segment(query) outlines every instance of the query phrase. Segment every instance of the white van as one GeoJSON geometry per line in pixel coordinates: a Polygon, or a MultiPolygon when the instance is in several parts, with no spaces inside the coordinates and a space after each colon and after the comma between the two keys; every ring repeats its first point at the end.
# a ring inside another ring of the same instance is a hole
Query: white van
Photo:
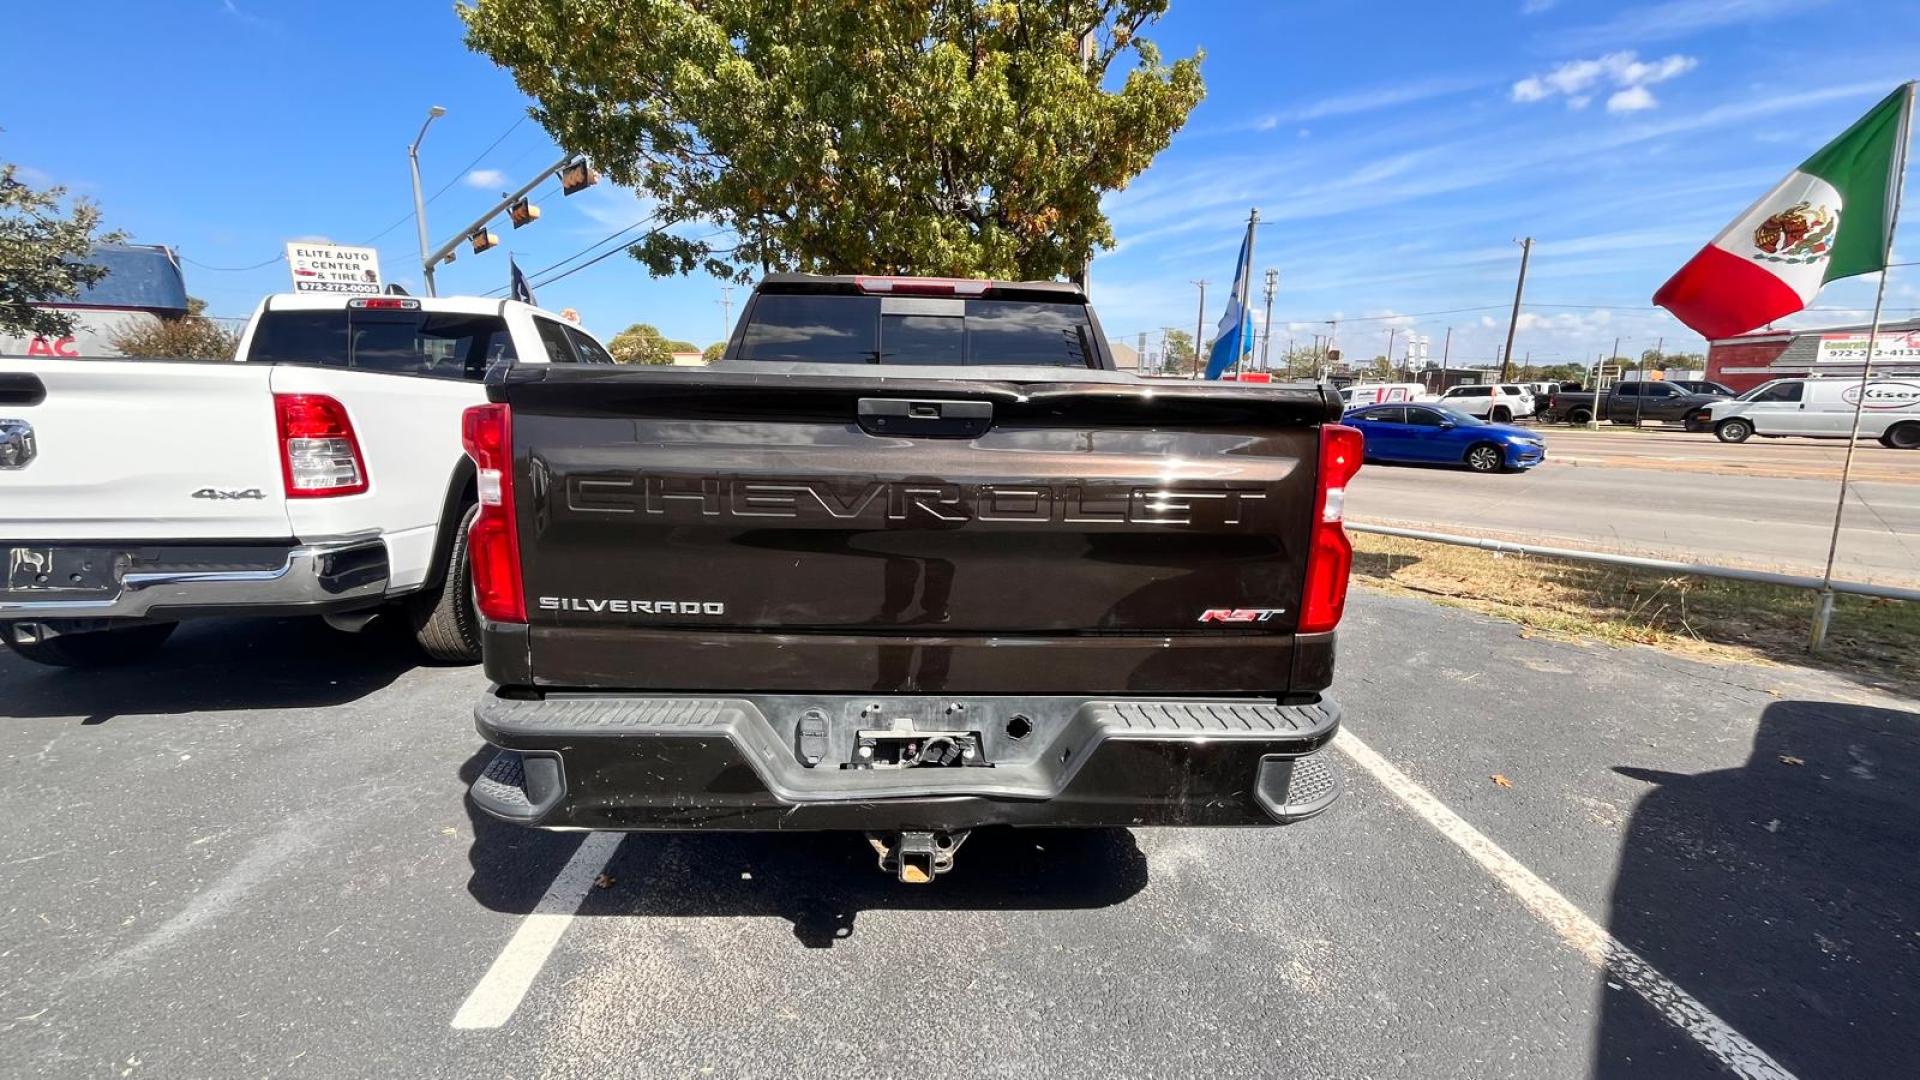
{"type": "Polygon", "coordinates": [[[1424,385],[1413,382],[1395,383],[1357,383],[1342,390],[1341,395],[1349,408],[1382,404],[1411,402],[1423,399],[1426,395],[1424,385]]]}
{"type": "MultiPolygon", "coordinates": [[[[1756,434],[1763,436],[1803,436],[1821,438],[1846,438],[1850,433],[1862,387],[1856,378],[1776,379],[1734,400],[1716,402],[1697,413],[1691,428],[1712,430],[1722,442],[1739,443],[1756,434]]],[[[1872,379],[1865,387],[1865,404],[1860,417],[1860,435],[1876,438],[1891,448],[1920,449],[1920,376],[1872,379]]]]}

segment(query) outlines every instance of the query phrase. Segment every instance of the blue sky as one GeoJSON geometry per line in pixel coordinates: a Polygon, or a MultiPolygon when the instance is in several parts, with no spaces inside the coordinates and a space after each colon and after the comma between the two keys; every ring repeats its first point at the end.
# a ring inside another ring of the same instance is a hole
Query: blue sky
{"type": "MultiPolygon", "coordinates": [[[[1647,303],[1655,287],[1742,208],[1901,81],[1919,75],[1920,5],[1882,0],[1741,0],[1266,3],[1180,0],[1150,35],[1172,57],[1203,49],[1208,96],[1170,148],[1130,188],[1107,199],[1120,247],[1094,262],[1093,296],[1116,340],[1195,324],[1196,278],[1211,279],[1207,324],[1215,321],[1249,206],[1264,216],[1254,263],[1281,274],[1274,312],[1276,349],[1340,322],[1340,343],[1353,355],[1384,351],[1388,333],[1428,335],[1435,360],[1451,326],[1455,363],[1490,361],[1503,336],[1522,234],[1536,238],[1517,353],[1548,361],[1594,356],[1620,335],[1629,355],[1665,336],[1668,350],[1701,348],[1699,339],[1647,303]]],[[[172,0],[166,3],[33,4],[8,15],[16,40],[48,42],[46,66],[17,67],[0,102],[0,157],[98,201],[109,224],[183,253],[190,289],[221,315],[245,315],[263,293],[287,287],[280,247],[294,237],[377,243],[388,278],[418,284],[405,149],[432,103],[447,107],[421,149],[436,244],[558,154],[505,72],[466,50],[449,3],[272,4],[264,0],[172,0]]],[[[720,282],[704,277],[656,280],[622,254],[539,290],[544,307],[573,307],[603,336],[642,320],[703,345],[723,334],[720,282]]],[[[528,271],[560,261],[646,215],[633,195],[605,184],[568,199],[549,193],[541,222],[517,232],[501,224],[502,250],[462,258],[439,274],[442,292],[482,292],[505,285],[508,248],[528,271]]],[[[1871,278],[1830,286],[1804,323],[1864,320],[1871,278]]],[[[1920,267],[1894,270],[1888,304],[1901,315],[1920,309],[1920,267]]]]}

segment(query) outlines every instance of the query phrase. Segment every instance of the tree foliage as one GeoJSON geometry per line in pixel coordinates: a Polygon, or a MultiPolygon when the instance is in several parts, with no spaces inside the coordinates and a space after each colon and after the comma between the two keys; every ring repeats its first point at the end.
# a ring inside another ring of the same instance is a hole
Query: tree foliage
{"type": "MultiPolygon", "coordinates": [[[[108,344],[125,356],[143,358],[208,360],[230,360],[235,358],[241,334],[237,331],[194,311],[191,315],[178,318],[154,320],[126,319],[107,338],[108,344]]],[[[190,309],[204,309],[205,304],[190,300],[190,309]]]]}
{"type": "MultiPolygon", "coordinates": [[[[107,274],[106,268],[80,262],[94,247],[100,212],[91,202],[77,198],[66,204],[65,189],[57,186],[36,190],[16,178],[16,165],[0,163],[0,333],[21,336],[66,337],[73,332],[72,316],[35,306],[74,300],[82,290],[99,282],[107,274]]],[[[117,233],[97,238],[111,243],[124,238],[117,233]]]]}
{"type": "Polygon", "coordinates": [[[683,343],[668,341],[656,327],[646,323],[635,323],[612,338],[607,344],[608,351],[617,362],[624,364],[646,364],[663,365],[672,363],[672,354],[683,343]]]}
{"type": "Polygon", "coordinates": [[[705,363],[711,364],[720,360],[724,353],[726,346],[726,342],[716,342],[709,345],[702,353],[702,358],[705,363]]]}
{"type": "Polygon", "coordinates": [[[1192,336],[1181,330],[1167,330],[1164,335],[1162,363],[1161,370],[1169,374],[1189,374],[1195,370],[1195,352],[1192,336]]]}
{"type": "Polygon", "coordinates": [[[655,201],[662,222],[707,222],[738,239],[726,249],[663,230],[629,248],[656,276],[705,270],[744,281],[758,271],[883,272],[1046,279],[1075,272],[1094,249],[1114,242],[1100,203],[1102,193],[1122,188],[1162,151],[1204,94],[1197,55],[1168,65],[1140,31],[1165,13],[1167,0],[543,0],[479,0],[460,8],[470,46],[509,70],[537,104],[534,114],[563,147],[588,154],[609,177],[655,201]]]}

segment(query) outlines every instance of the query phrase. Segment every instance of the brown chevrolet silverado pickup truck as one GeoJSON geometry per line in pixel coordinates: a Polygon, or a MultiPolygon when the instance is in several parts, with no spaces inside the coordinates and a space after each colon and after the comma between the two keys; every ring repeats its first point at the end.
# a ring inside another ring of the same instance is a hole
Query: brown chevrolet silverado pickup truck
{"type": "Polygon", "coordinates": [[[1324,811],[1340,786],[1327,749],[1341,714],[1326,694],[1352,557],[1340,510],[1362,448],[1331,387],[1150,381],[1118,372],[1083,292],[1063,284],[772,275],[754,291],[721,361],[708,368],[547,368],[515,372],[464,418],[483,509],[469,536],[490,687],[476,710],[479,732],[499,753],[470,790],[474,804],[499,819],[540,827],[619,830],[853,830],[867,833],[884,870],[916,883],[948,870],[969,829],[986,826],[1238,826],[1288,824],[1324,811]]]}

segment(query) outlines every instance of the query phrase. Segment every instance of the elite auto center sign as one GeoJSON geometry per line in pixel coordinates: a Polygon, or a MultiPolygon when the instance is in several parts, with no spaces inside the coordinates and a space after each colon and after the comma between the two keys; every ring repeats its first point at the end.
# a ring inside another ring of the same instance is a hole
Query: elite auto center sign
{"type": "Polygon", "coordinates": [[[286,254],[295,292],[323,292],[365,294],[378,294],[382,286],[377,249],[296,241],[286,244],[286,254]]]}
{"type": "MultiPolygon", "coordinates": [[[[1860,363],[1866,356],[1870,334],[1863,332],[1821,333],[1816,356],[1816,363],[1860,363]]],[[[1920,331],[1881,332],[1873,344],[1873,362],[1920,362],[1920,331]]]]}

